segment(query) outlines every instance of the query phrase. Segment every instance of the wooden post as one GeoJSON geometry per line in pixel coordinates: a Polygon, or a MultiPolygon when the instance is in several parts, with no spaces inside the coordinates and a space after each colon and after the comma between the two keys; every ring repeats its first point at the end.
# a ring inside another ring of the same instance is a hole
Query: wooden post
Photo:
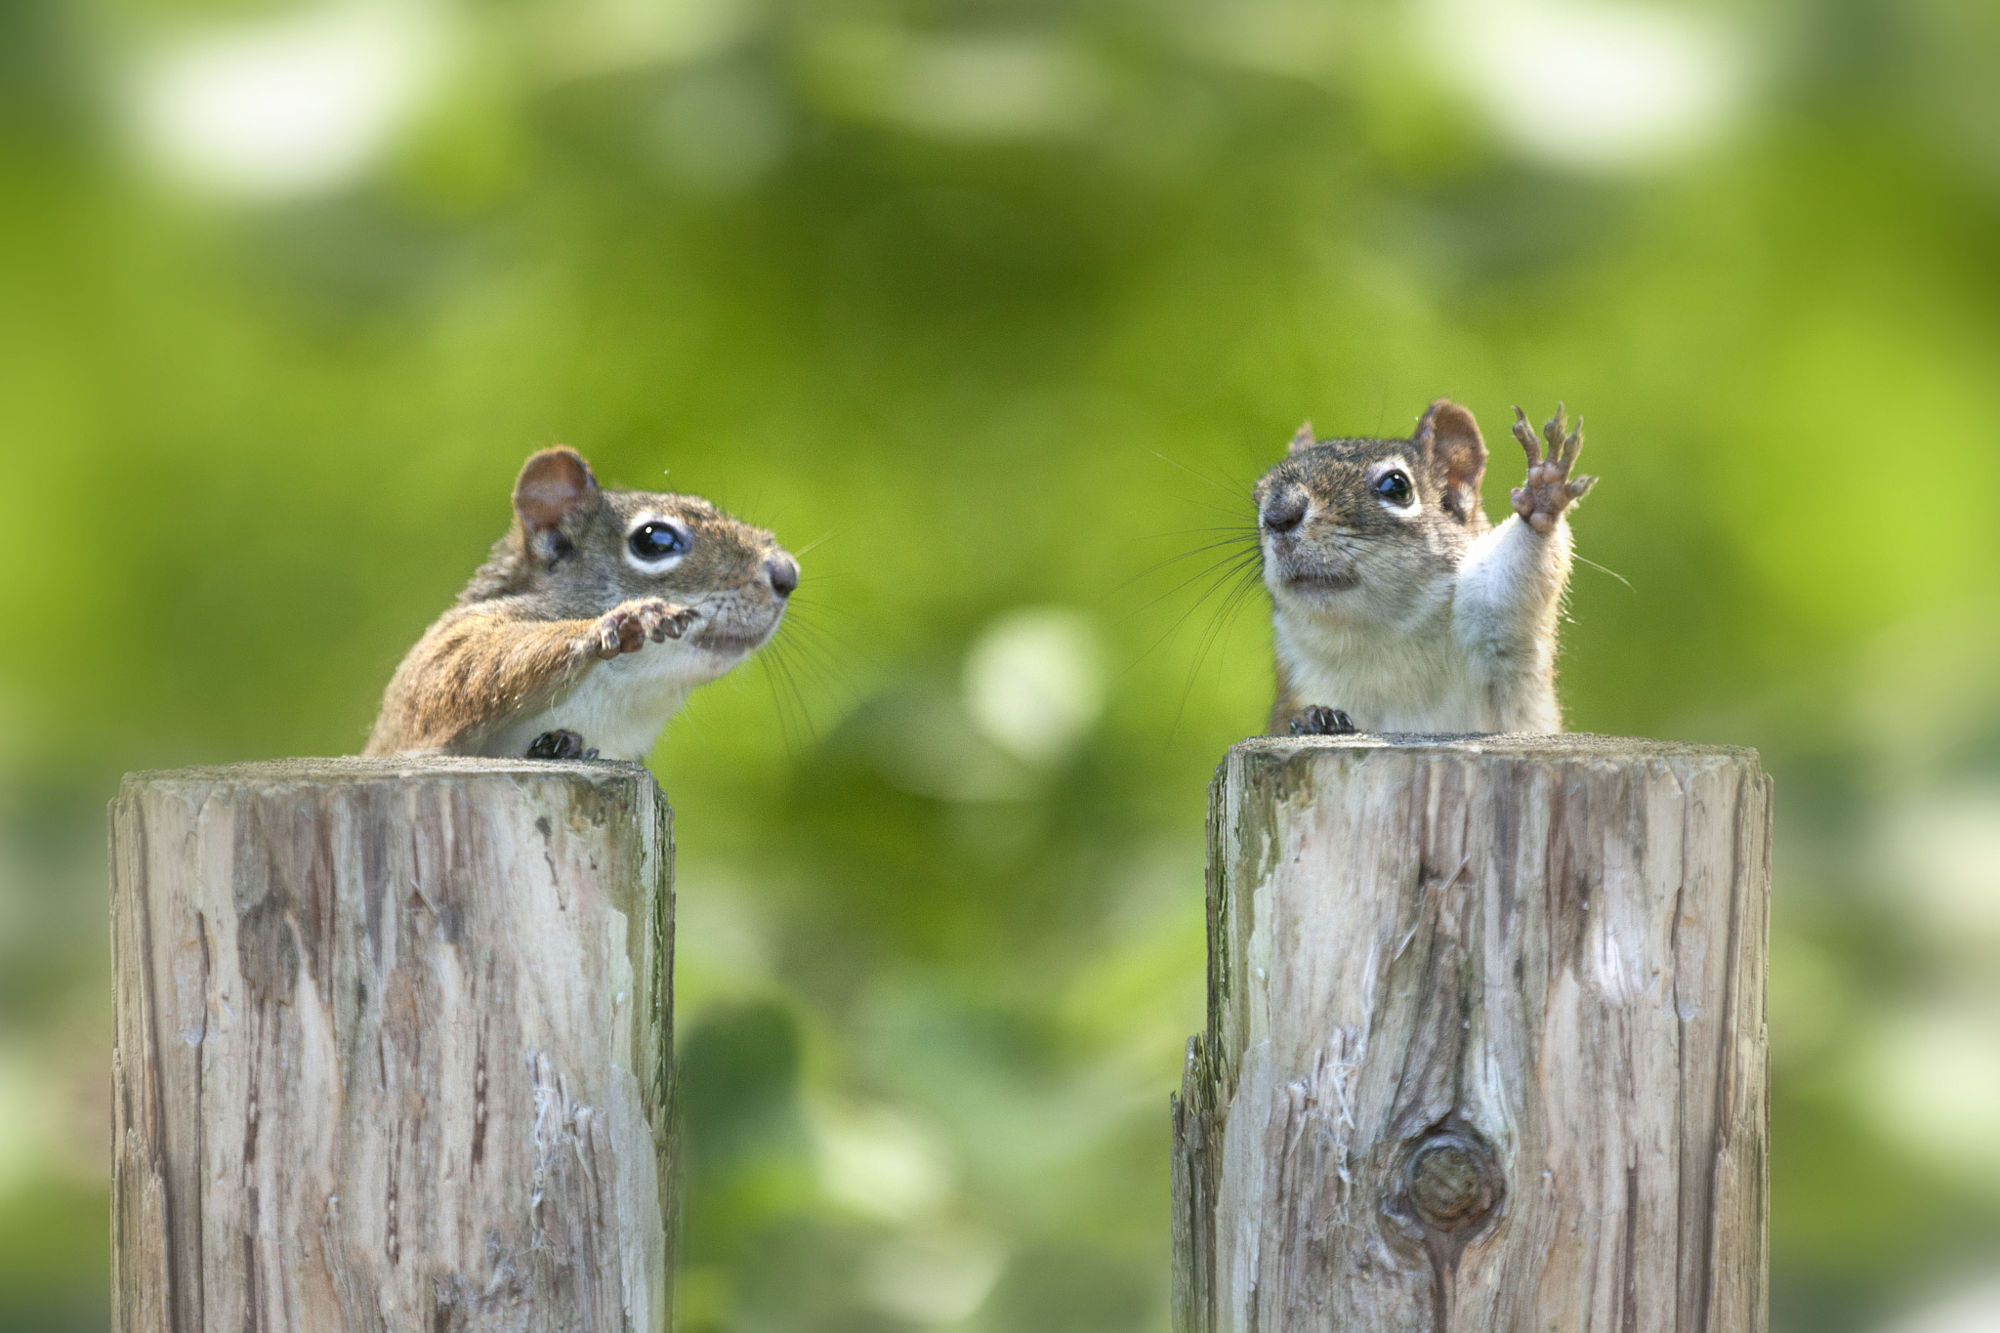
{"type": "Polygon", "coordinates": [[[1183,1333],[1492,1333],[1761,1333],[1766,1327],[1766,974],[1770,787],[1751,751],[1568,735],[1542,737],[1257,739],[1233,747],[1211,787],[1208,1030],[1190,1043],[1182,1095],[1174,1104],[1174,1326],[1183,1333]]]}
{"type": "Polygon", "coordinates": [[[670,1107],[672,902],[671,813],[649,774],[637,765],[349,758],[130,775],[110,811],[114,988],[113,1328],[122,1331],[319,1330],[666,1330],[669,1322],[674,1170],[670,1107]]]}

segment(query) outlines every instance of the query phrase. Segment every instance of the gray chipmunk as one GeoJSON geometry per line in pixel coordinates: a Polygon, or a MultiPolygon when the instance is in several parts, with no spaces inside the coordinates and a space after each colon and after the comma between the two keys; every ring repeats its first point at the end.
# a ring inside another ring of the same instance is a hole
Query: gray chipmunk
{"type": "Polygon", "coordinates": [[[666,723],[695,687],[726,674],[772,638],[800,577],[799,566],[769,532],[740,522],[697,496],[601,489],[586,461],[572,449],[552,447],[528,458],[513,491],[514,522],[457,598],[403,659],[388,686],[364,754],[438,754],[498,757],[645,759],[666,723]]]}
{"type": "Polygon", "coordinates": [[[1276,697],[1269,724],[1271,733],[1341,734],[1355,731],[1441,733],[1552,732],[1562,728],[1554,681],[1558,619],[1572,564],[1572,534],[1563,513],[1594,485],[1595,477],[1570,475],[1582,444],[1582,423],[1568,431],[1562,406],[1542,430],[1546,450],[1517,406],[1513,431],[1528,455],[1527,481],[1512,491],[1513,515],[1490,527],[1479,498],[1488,453],[1471,412],[1441,398],[1424,413],[1410,439],[1315,438],[1309,422],[1292,439],[1287,457],[1267,472],[1255,489],[1264,582],[1273,600],[1276,697]]]}

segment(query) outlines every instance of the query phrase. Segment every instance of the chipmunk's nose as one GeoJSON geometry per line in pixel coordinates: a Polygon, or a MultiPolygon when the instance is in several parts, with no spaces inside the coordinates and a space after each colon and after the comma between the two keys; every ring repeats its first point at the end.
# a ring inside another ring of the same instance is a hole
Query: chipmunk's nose
{"type": "Polygon", "coordinates": [[[1285,534],[1298,527],[1305,517],[1309,507],[1308,497],[1302,488],[1288,484],[1277,488],[1267,497],[1260,514],[1261,525],[1273,534],[1285,534]]]}
{"type": "Polygon", "coordinates": [[[768,558],[764,565],[771,587],[778,596],[787,597],[799,584],[800,570],[797,561],[787,553],[780,552],[768,558]]]}

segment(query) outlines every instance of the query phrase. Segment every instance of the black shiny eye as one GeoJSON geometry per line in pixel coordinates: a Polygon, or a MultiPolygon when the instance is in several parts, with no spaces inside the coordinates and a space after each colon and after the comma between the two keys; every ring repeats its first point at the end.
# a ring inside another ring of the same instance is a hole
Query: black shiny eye
{"type": "Polygon", "coordinates": [[[652,519],[632,531],[628,538],[628,547],[640,561],[652,562],[661,560],[669,556],[683,554],[689,549],[690,539],[685,530],[666,522],[652,519]]]}
{"type": "Polygon", "coordinates": [[[1386,473],[1376,482],[1375,491],[1380,498],[1391,505],[1399,508],[1408,506],[1413,494],[1412,484],[1406,473],[1397,468],[1386,473]]]}

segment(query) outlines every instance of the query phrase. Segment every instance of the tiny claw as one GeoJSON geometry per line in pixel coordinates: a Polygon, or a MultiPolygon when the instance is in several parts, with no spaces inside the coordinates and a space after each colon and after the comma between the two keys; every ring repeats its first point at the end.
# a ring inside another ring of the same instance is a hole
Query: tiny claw
{"type": "Polygon", "coordinates": [[[593,749],[584,754],[582,737],[573,731],[559,728],[543,733],[532,741],[526,752],[526,757],[539,759],[562,760],[594,757],[597,752],[593,749]]]}
{"type": "Polygon", "coordinates": [[[1572,499],[1579,499],[1589,492],[1599,479],[1594,475],[1579,475],[1568,483],[1567,492],[1572,499]]]}
{"type": "Polygon", "coordinates": [[[1513,433],[1526,451],[1529,464],[1533,466],[1541,461],[1540,444],[1524,411],[1519,405],[1515,405],[1516,420],[1513,425],[1513,433]]]}
{"type": "Polygon", "coordinates": [[[1562,469],[1566,472],[1572,468],[1578,457],[1583,443],[1583,419],[1579,417],[1574,427],[1565,439],[1561,462],[1562,469]]]}
{"type": "Polygon", "coordinates": [[[1289,729],[1292,736],[1353,734],[1356,729],[1350,717],[1342,710],[1319,706],[1310,706],[1291,719],[1289,729]]]}
{"type": "Polygon", "coordinates": [[[1548,441],[1550,448],[1548,457],[1552,459],[1556,457],[1563,443],[1566,427],[1566,407],[1560,400],[1556,413],[1543,427],[1544,438],[1548,441]]]}

